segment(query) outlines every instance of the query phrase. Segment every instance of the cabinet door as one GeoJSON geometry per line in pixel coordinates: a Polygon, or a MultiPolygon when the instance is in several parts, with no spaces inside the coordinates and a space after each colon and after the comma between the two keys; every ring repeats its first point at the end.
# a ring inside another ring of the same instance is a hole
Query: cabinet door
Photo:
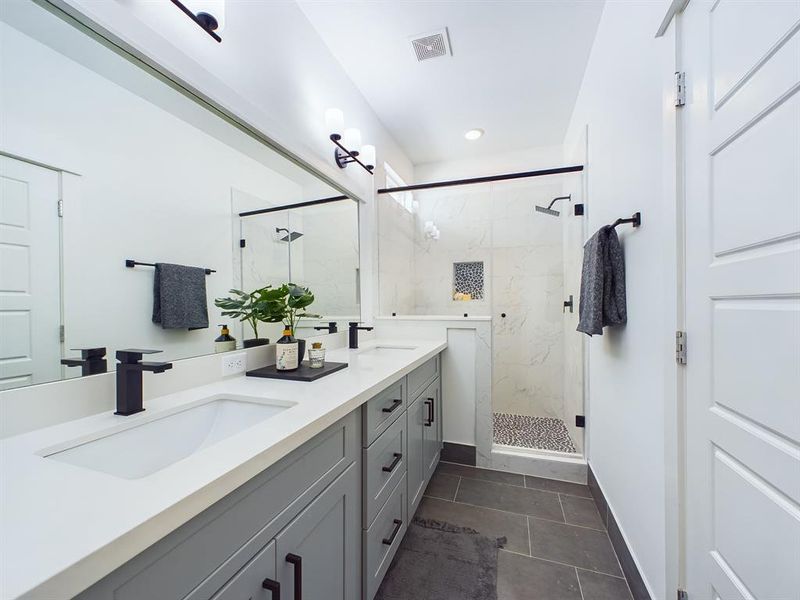
{"type": "Polygon", "coordinates": [[[361,553],[360,540],[361,524],[360,473],[358,464],[353,464],[276,537],[277,578],[280,583],[282,600],[358,600],[360,596],[361,553]]]}
{"type": "Polygon", "coordinates": [[[428,412],[428,408],[420,397],[407,409],[407,451],[408,461],[407,465],[408,483],[408,494],[409,506],[408,515],[410,519],[419,503],[424,487],[425,479],[424,456],[424,443],[423,430],[428,428],[424,426],[428,412]]]}
{"type": "Polygon", "coordinates": [[[281,600],[278,582],[275,578],[275,543],[273,540],[262,550],[212,597],[211,600],[281,600]]]}
{"type": "Polygon", "coordinates": [[[441,446],[441,404],[439,382],[438,378],[430,384],[420,398],[423,405],[423,472],[426,479],[430,477],[438,464],[441,446]]]}

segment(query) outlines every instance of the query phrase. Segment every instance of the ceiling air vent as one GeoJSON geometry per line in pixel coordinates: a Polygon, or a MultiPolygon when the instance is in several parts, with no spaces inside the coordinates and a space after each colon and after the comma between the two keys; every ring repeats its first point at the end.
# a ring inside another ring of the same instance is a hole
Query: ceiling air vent
{"type": "Polygon", "coordinates": [[[418,61],[421,61],[449,55],[450,51],[447,28],[441,30],[413,36],[410,39],[414,51],[418,61]]]}

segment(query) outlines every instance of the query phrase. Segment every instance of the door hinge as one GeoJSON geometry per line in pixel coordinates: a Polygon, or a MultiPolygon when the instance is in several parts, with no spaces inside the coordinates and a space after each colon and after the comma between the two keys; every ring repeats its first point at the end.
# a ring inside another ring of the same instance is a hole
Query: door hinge
{"type": "Polygon", "coordinates": [[[689,596],[687,591],[678,588],[677,593],[677,600],[688,600],[689,596]]]}
{"type": "Polygon", "coordinates": [[[65,342],[65,326],[60,324],[59,329],[59,339],[61,343],[65,342]]]}
{"type": "Polygon", "coordinates": [[[675,349],[676,357],[676,362],[681,365],[687,365],[687,336],[685,331],[676,331],[675,341],[676,343],[675,349]]]}
{"type": "Polygon", "coordinates": [[[686,76],[685,72],[675,72],[676,87],[675,106],[680,107],[684,106],[686,102],[686,76]]]}
{"type": "Polygon", "coordinates": [[[240,248],[245,248],[246,246],[246,240],[244,239],[240,239],[240,243],[239,244],[240,248]]]}
{"type": "Polygon", "coordinates": [[[57,211],[58,217],[63,217],[64,210],[64,205],[63,200],[58,200],[57,203],[57,211]]]}
{"type": "Polygon", "coordinates": [[[585,415],[576,415],[575,419],[575,423],[576,427],[580,427],[581,428],[585,427],[585,415]]]}

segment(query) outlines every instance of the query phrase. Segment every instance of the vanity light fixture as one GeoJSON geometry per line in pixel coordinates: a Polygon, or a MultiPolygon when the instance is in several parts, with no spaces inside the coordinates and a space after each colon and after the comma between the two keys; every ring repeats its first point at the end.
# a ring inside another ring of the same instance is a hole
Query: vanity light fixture
{"type": "Polygon", "coordinates": [[[472,129],[467,131],[464,136],[467,140],[472,141],[476,140],[483,136],[485,132],[483,129],[478,128],[472,129]]]}
{"type": "Polygon", "coordinates": [[[366,171],[372,174],[376,163],[376,150],[374,145],[362,145],[361,132],[355,128],[345,128],[343,111],[335,108],[330,108],[325,111],[325,122],[329,137],[336,146],[334,156],[337,166],[343,169],[350,163],[356,163],[363,167],[366,171]]]}
{"type": "Polygon", "coordinates": [[[178,0],[171,0],[173,4],[177,7],[215,40],[220,43],[223,40],[217,32],[222,30],[221,21],[224,15],[224,0],[185,0],[185,3],[178,0]]]}

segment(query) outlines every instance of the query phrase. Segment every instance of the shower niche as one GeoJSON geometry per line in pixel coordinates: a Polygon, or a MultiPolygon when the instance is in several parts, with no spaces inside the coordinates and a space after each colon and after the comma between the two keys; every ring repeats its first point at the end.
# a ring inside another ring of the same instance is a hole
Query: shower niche
{"type": "Polygon", "coordinates": [[[583,218],[574,215],[573,204],[580,201],[581,175],[561,175],[414,191],[413,212],[387,194],[379,196],[379,220],[380,310],[383,315],[491,317],[491,399],[494,448],[571,457],[583,453],[583,429],[576,425],[576,417],[583,416],[583,339],[576,329],[578,314],[563,308],[569,296],[578,297],[583,237],[583,218]],[[424,231],[426,222],[436,222],[440,234],[434,239],[424,231]]]}

